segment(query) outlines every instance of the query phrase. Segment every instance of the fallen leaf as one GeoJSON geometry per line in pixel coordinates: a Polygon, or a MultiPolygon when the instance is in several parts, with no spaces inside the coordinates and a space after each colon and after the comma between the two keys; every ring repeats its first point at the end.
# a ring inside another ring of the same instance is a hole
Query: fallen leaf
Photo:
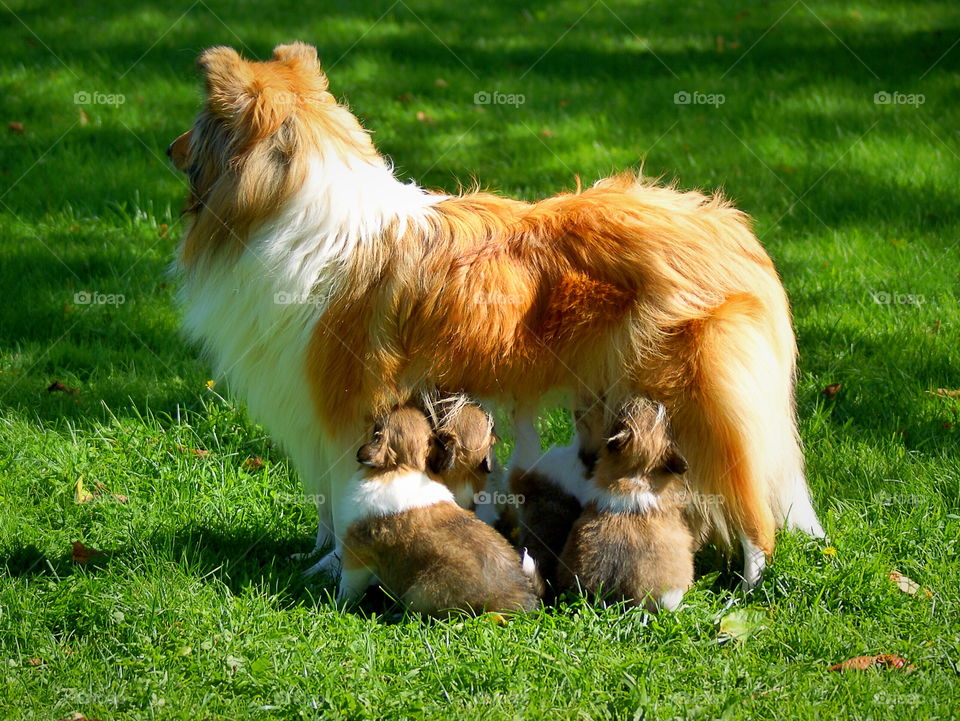
{"type": "Polygon", "coordinates": [[[435,86],[440,88],[444,88],[448,87],[448,84],[446,80],[442,78],[436,78],[434,82],[435,86]]]}
{"type": "Polygon", "coordinates": [[[209,455],[209,451],[203,449],[199,449],[187,447],[182,445],[176,445],[177,450],[183,453],[187,453],[193,455],[194,457],[201,458],[205,457],[209,455]]]}
{"type": "Polygon", "coordinates": [[[828,667],[828,670],[840,672],[853,671],[865,671],[874,667],[885,667],[889,669],[903,670],[908,673],[915,670],[915,666],[908,664],[906,660],[902,657],[890,654],[882,654],[878,655],[854,657],[828,667]]]}
{"type": "Polygon", "coordinates": [[[264,461],[258,457],[248,457],[242,464],[243,469],[249,471],[253,471],[262,469],[264,465],[264,461]]]}
{"type": "Polygon", "coordinates": [[[416,113],[416,119],[420,122],[428,124],[434,124],[435,122],[431,116],[421,110],[416,113]]]}
{"type": "Polygon", "coordinates": [[[72,559],[75,563],[82,564],[88,564],[92,558],[99,556],[105,555],[104,552],[91,548],[86,547],[84,544],[78,541],[74,541],[72,544],[72,559]]]}
{"type": "Polygon", "coordinates": [[[89,117],[87,113],[81,108],[79,110],[79,118],[78,122],[82,125],[87,125],[89,122],[89,117]]]}
{"type": "Polygon", "coordinates": [[[79,504],[89,503],[95,500],[94,494],[84,489],[83,478],[81,474],[76,481],[74,489],[75,495],[75,502],[79,504]]]}
{"type": "Polygon", "coordinates": [[[842,383],[837,382],[827,385],[822,391],[822,395],[828,398],[834,398],[837,394],[842,388],[842,383]]]}
{"type": "Polygon", "coordinates": [[[166,237],[168,229],[168,225],[164,223],[159,226],[159,237],[162,238],[166,237]]]}
{"type": "Polygon", "coordinates": [[[539,131],[540,137],[545,138],[550,138],[555,137],[555,132],[548,128],[544,128],[539,131]]]}
{"type": "Polygon", "coordinates": [[[927,598],[932,598],[933,594],[930,590],[922,588],[917,582],[894,569],[889,572],[888,577],[902,592],[912,595],[916,595],[921,593],[927,598]]]}
{"type": "Polygon", "coordinates": [[[32,666],[39,666],[43,664],[43,663],[42,659],[35,657],[29,659],[28,664],[32,666]]]}
{"type": "Polygon", "coordinates": [[[123,494],[112,494],[112,496],[116,502],[124,504],[128,503],[128,497],[123,494]]]}
{"type": "Polygon", "coordinates": [[[718,643],[724,643],[732,640],[739,643],[743,642],[763,625],[766,617],[764,612],[758,609],[751,609],[739,609],[725,615],[720,621],[718,639],[718,643]]]}
{"type": "Polygon", "coordinates": [[[960,398],[960,390],[953,390],[940,388],[935,391],[926,391],[927,393],[938,396],[946,398],[960,398]]]}
{"type": "Polygon", "coordinates": [[[49,392],[63,392],[74,395],[79,394],[79,390],[69,387],[62,383],[58,379],[45,389],[49,392]]]}
{"type": "Polygon", "coordinates": [[[12,122],[8,122],[8,128],[10,132],[21,135],[24,135],[24,126],[22,122],[10,121],[12,122]]]}

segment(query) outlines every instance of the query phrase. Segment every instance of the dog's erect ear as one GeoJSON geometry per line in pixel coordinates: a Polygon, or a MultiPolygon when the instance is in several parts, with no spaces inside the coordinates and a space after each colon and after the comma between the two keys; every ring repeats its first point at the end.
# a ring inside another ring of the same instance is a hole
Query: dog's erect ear
{"type": "Polygon", "coordinates": [[[276,46],[273,52],[273,59],[280,61],[300,60],[317,63],[318,59],[316,48],[303,42],[293,42],[293,43],[276,46]]]}
{"type": "Polygon", "coordinates": [[[427,461],[428,467],[433,473],[440,474],[450,470],[456,461],[458,440],[454,434],[447,431],[438,430],[431,439],[431,445],[427,461]]]}
{"type": "Polygon", "coordinates": [[[208,94],[212,100],[220,103],[233,102],[246,93],[251,77],[251,72],[237,52],[232,48],[224,46],[217,46],[205,50],[198,58],[197,63],[204,73],[206,81],[208,94]]]}

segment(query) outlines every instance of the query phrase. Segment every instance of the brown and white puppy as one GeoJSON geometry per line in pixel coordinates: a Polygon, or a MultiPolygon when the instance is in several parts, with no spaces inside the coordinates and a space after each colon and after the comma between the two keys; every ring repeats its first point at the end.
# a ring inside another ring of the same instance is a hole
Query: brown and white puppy
{"type": "Polygon", "coordinates": [[[348,520],[344,537],[342,573],[337,597],[339,602],[358,598],[375,576],[386,589],[414,611],[430,615],[445,615],[455,610],[512,612],[533,610],[538,602],[538,578],[531,558],[520,558],[503,537],[470,512],[459,507],[449,489],[437,480],[430,469],[449,470],[457,466],[457,458],[450,459],[450,449],[438,440],[423,412],[411,405],[396,408],[376,423],[371,440],[359,449],[356,459],[366,467],[353,477],[341,511],[348,520]]]}
{"type": "Polygon", "coordinates": [[[440,474],[440,480],[453,494],[459,506],[473,511],[488,482],[488,478],[495,465],[494,446],[497,439],[493,431],[493,418],[477,404],[464,395],[452,395],[438,398],[422,398],[422,405],[430,418],[438,441],[444,446],[449,467],[432,469],[440,474]]]}
{"type": "Polygon", "coordinates": [[[551,589],[555,586],[557,564],[570,531],[581,513],[590,475],[603,439],[603,403],[597,401],[591,406],[581,403],[586,410],[575,414],[575,437],[570,445],[550,448],[545,454],[540,452],[539,439],[528,414],[516,421],[517,436],[515,449],[510,463],[509,486],[511,495],[516,501],[518,529],[517,543],[535,558],[542,577],[551,589]]]}
{"type": "Polygon", "coordinates": [[[586,495],[584,511],[574,525],[561,556],[558,572],[561,586],[591,593],[608,593],[655,611],[662,608],[675,609],[693,580],[694,540],[684,518],[687,494],[683,476],[688,466],[673,440],[665,407],[660,404],[638,399],[625,405],[618,418],[611,437],[601,451],[586,495]]]}

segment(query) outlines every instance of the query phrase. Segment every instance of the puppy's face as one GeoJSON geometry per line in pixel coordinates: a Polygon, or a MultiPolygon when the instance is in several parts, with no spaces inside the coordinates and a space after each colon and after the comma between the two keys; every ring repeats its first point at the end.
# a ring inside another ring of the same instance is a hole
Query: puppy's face
{"type": "Polygon", "coordinates": [[[664,405],[649,401],[634,401],[624,407],[618,415],[610,436],[600,450],[596,473],[597,484],[612,483],[620,479],[629,478],[633,484],[639,483],[654,491],[661,490],[671,483],[679,480],[688,469],[688,464],[674,441],[664,405]]]}
{"type": "Polygon", "coordinates": [[[405,406],[394,409],[375,423],[371,439],[358,450],[357,457],[358,462],[368,467],[384,471],[407,468],[425,472],[428,467],[428,459],[438,452],[439,444],[426,417],[420,410],[405,406]]]}

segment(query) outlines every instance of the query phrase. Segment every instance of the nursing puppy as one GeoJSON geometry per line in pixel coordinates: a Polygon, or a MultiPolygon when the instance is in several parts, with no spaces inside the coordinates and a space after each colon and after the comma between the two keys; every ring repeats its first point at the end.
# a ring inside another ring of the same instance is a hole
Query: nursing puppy
{"type": "MultiPolygon", "coordinates": [[[[371,440],[360,448],[356,458],[365,468],[351,480],[342,511],[347,521],[343,544],[342,570],[337,600],[350,601],[360,596],[375,577],[392,594],[417,613],[439,616],[455,611],[531,611],[537,606],[539,581],[531,558],[520,558],[501,535],[455,503],[453,493],[432,474],[455,469],[458,462],[450,447],[439,440],[423,412],[411,406],[397,407],[376,423],[371,440]]],[[[494,441],[485,415],[481,425],[488,430],[485,452],[494,441]]]]}
{"type": "Polygon", "coordinates": [[[600,592],[644,606],[651,611],[676,608],[693,580],[694,539],[683,518],[688,496],[683,478],[687,465],[672,438],[664,406],[643,399],[627,403],[621,413],[612,435],[600,453],[590,484],[583,513],[575,523],[561,555],[558,573],[562,587],[580,589],[589,593],[600,592]]]}
{"type": "Polygon", "coordinates": [[[446,450],[446,455],[451,465],[441,471],[440,480],[453,494],[458,504],[463,508],[473,510],[487,485],[489,477],[495,466],[493,421],[492,417],[478,405],[462,394],[436,398],[428,396],[423,399],[423,406],[431,421],[437,439],[446,450]]]}
{"type": "Polygon", "coordinates": [[[807,488],[794,413],[795,342],[787,299],[774,265],[750,229],[749,218],[722,198],[660,186],[629,173],[533,203],[481,192],[447,196],[400,181],[355,116],[330,93],[314,47],[298,43],[278,46],[267,62],[249,62],[227,46],[208,49],[198,58],[206,83],[206,101],[192,128],[173,142],[167,152],[189,179],[184,235],[177,258],[185,327],[247,407],[290,454],[308,493],[320,499],[317,549],[345,536],[346,518],[335,516],[352,474],[352,451],[371,418],[426,390],[456,390],[500,404],[534,409],[551,392],[586,398],[652,396],[666,403],[696,491],[725,499],[700,511],[722,543],[743,545],[748,561],[743,576],[756,584],[779,527],[786,525],[822,535],[807,488]]]}
{"type": "Polygon", "coordinates": [[[537,561],[538,569],[551,592],[555,588],[557,564],[571,529],[581,513],[585,495],[589,488],[589,480],[602,439],[603,404],[599,402],[575,414],[575,436],[572,443],[566,446],[550,448],[546,453],[540,453],[539,438],[531,424],[519,421],[516,428],[517,435],[515,449],[511,459],[509,475],[509,491],[517,503],[518,545],[526,549],[537,561]]]}

